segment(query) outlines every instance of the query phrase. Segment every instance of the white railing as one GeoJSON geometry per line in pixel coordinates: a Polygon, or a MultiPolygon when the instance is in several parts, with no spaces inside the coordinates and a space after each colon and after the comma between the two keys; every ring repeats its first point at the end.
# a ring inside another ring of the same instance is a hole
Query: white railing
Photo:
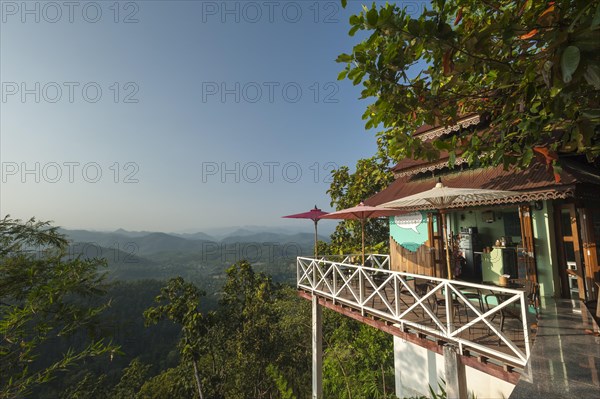
{"type": "Polygon", "coordinates": [[[364,265],[362,263],[362,256],[359,252],[359,254],[337,255],[328,255],[320,256],[319,259],[321,261],[328,261],[338,263],[360,266],[366,266],[374,268],[383,269],[390,269],[390,256],[382,254],[365,254],[365,261],[364,265]]]}
{"type": "Polygon", "coordinates": [[[455,343],[461,354],[466,354],[466,350],[519,367],[525,366],[530,353],[529,315],[525,293],[520,290],[510,289],[387,270],[383,268],[372,268],[341,262],[303,257],[297,257],[297,286],[301,289],[331,300],[335,303],[350,306],[365,314],[376,316],[395,323],[403,330],[410,328],[443,341],[455,343]],[[518,324],[508,329],[506,321],[510,314],[518,324]],[[522,338],[509,337],[508,331],[522,338]],[[461,319],[461,311],[467,321],[461,319]]]}

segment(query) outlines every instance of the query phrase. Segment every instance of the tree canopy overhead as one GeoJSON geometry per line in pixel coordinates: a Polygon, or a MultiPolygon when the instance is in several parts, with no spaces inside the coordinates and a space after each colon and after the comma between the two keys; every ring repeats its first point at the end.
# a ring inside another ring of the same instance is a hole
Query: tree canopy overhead
{"type": "MultiPolygon", "coordinates": [[[[331,198],[331,206],[338,210],[356,206],[387,187],[393,180],[393,174],[390,168],[391,162],[382,139],[378,139],[378,151],[372,158],[358,160],[353,174],[347,166],[342,166],[332,171],[332,181],[327,192],[331,198]]],[[[341,254],[359,253],[362,245],[362,230],[360,222],[356,220],[344,220],[338,224],[329,244],[321,243],[320,253],[341,254]]],[[[387,219],[383,220],[376,218],[365,221],[365,235],[367,239],[367,248],[374,253],[386,252],[389,244],[389,228],[387,219]]]]}
{"type": "Polygon", "coordinates": [[[585,155],[590,162],[599,158],[600,150],[600,0],[565,0],[545,1],[523,0],[433,0],[419,17],[409,15],[401,2],[378,7],[364,8],[361,13],[350,18],[350,36],[359,31],[368,31],[371,35],[355,46],[350,54],[341,54],[337,60],[347,65],[338,78],[348,78],[356,85],[363,83],[362,98],[376,98],[363,115],[367,128],[384,128],[379,134],[387,141],[390,153],[397,160],[404,158],[436,158],[441,150],[449,150],[451,160],[458,150],[471,163],[528,166],[536,153],[558,169],[557,154],[585,155]],[[452,136],[426,143],[412,137],[411,133],[424,124],[446,126],[453,125],[460,117],[475,113],[485,116],[489,122],[479,134],[463,138],[452,136]]]}

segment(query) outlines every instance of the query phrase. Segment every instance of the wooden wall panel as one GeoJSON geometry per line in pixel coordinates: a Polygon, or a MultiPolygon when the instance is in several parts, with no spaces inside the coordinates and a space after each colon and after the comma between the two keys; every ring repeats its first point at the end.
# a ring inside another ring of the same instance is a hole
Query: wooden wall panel
{"type": "Polygon", "coordinates": [[[390,254],[391,270],[437,277],[446,277],[445,257],[442,251],[441,236],[439,230],[441,225],[439,215],[430,213],[427,217],[428,229],[428,239],[423,245],[419,246],[415,252],[410,251],[400,245],[390,237],[390,254]]]}
{"type": "Polygon", "coordinates": [[[433,257],[429,245],[425,244],[420,246],[415,252],[410,251],[396,243],[391,237],[390,240],[390,252],[391,270],[430,276],[434,276],[433,261],[433,257]]]}
{"type": "Polygon", "coordinates": [[[538,281],[537,272],[537,266],[535,258],[535,241],[531,213],[531,208],[529,204],[524,204],[519,206],[519,213],[522,242],[522,246],[525,253],[523,257],[526,265],[526,277],[530,280],[536,282],[538,281]]]}

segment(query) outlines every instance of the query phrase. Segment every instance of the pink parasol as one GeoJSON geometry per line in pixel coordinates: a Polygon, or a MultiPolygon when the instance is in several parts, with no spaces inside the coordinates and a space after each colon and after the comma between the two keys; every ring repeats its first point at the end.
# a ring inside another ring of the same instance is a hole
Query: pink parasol
{"type": "Polygon", "coordinates": [[[328,214],[327,212],[324,212],[315,205],[314,208],[307,212],[283,216],[283,218],[287,218],[308,219],[313,220],[314,224],[315,238],[314,251],[316,260],[318,257],[317,243],[318,239],[317,226],[319,219],[328,214]]]}
{"type": "Polygon", "coordinates": [[[354,207],[345,209],[327,214],[321,217],[324,219],[342,219],[359,220],[361,221],[362,239],[362,263],[364,266],[365,250],[365,245],[364,224],[366,219],[396,215],[400,214],[405,212],[395,209],[387,209],[379,207],[369,206],[361,202],[360,204],[354,207]]]}

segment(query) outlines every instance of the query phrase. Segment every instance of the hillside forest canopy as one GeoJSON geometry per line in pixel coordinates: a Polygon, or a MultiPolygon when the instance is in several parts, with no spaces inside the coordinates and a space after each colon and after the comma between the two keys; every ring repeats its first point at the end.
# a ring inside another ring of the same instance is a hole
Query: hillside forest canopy
{"type": "MultiPolygon", "coordinates": [[[[220,271],[223,277],[220,284],[207,284],[201,274],[188,274],[188,280],[174,276],[162,280],[134,279],[126,264],[115,270],[105,259],[92,259],[70,252],[67,238],[48,222],[16,220],[6,216],[0,223],[0,398],[95,398],[304,398],[311,394],[311,319],[309,302],[299,297],[290,282],[277,283],[267,274],[255,271],[249,261],[241,260],[220,271]],[[129,277],[126,281],[113,278],[116,274],[129,277]]],[[[393,362],[390,336],[332,312],[325,312],[325,347],[324,366],[329,376],[325,380],[325,391],[329,397],[393,397],[393,362]]],[[[139,264],[132,263],[133,271],[139,271],[139,264]]],[[[289,271],[287,281],[294,279],[289,271]]]]}

